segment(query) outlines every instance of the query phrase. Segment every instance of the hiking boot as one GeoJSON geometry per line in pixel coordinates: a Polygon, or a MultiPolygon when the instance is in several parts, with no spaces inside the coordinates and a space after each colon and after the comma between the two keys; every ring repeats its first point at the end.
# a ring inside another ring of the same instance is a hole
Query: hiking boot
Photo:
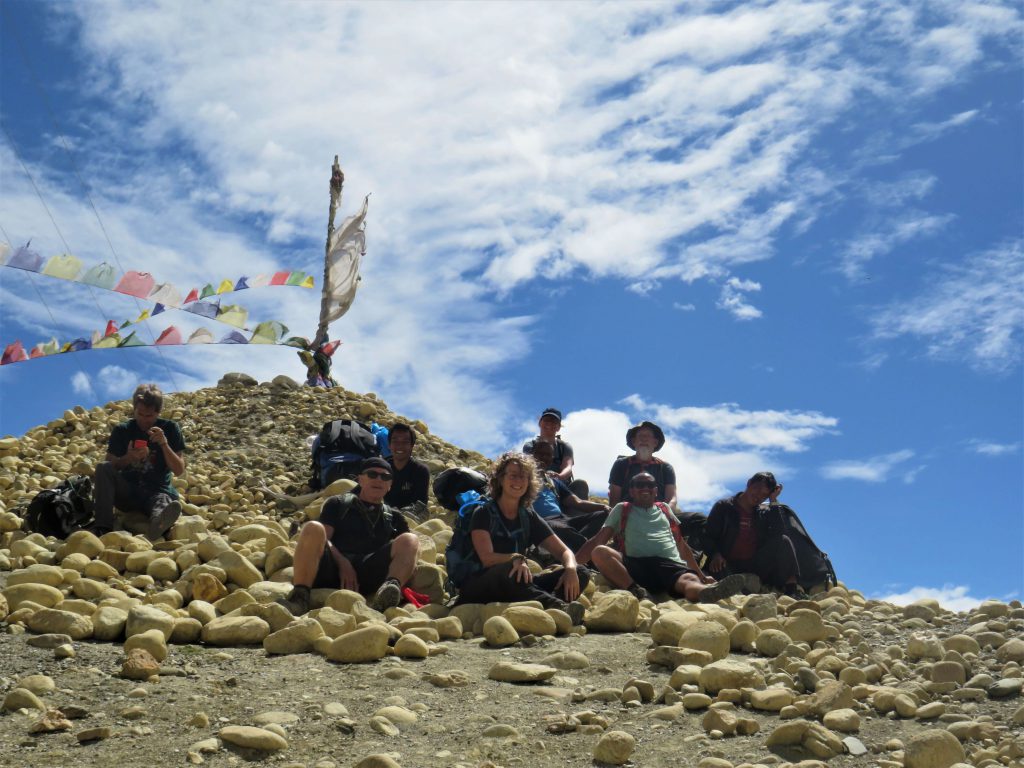
{"type": "Polygon", "coordinates": [[[545,605],[546,608],[551,608],[559,610],[565,613],[569,616],[573,626],[582,625],[585,611],[585,606],[581,603],[577,601],[569,602],[568,603],[561,600],[555,600],[549,604],[545,605]]]}
{"type": "Polygon", "coordinates": [[[806,600],[810,599],[808,593],[798,584],[794,583],[785,585],[783,592],[787,596],[791,597],[795,600],[806,600]]]}
{"type": "Polygon", "coordinates": [[[642,601],[646,599],[650,599],[650,593],[643,587],[634,581],[626,590],[635,596],[638,600],[642,601]]]}
{"type": "Polygon", "coordinates": [[[376,610],[382,613],[389,608],[397,606],[401,602],[402,596],[401,585],[397,579],[389,578],[377,590],[371,601],[371,607],[376,610]]]}
{"type": "Polygon", "coordinates": [[[570,618],[573,626],[577,626],[582,625],[584,621],[585,607],[583,604],[577,601],[572,602],[567,604],[566,611],[570,618]]]}
{"type": "Polygon", "coordinates": [[[165,534],[177,520],[181,513],[181,503],[177,500],[172,500],[160,510],[155,512],[150,516],[147,537],[150,541],[155,541],[165,534]]]}
{"type": "Polygon", "coordinates": [[[699,593],[698,602],[703,603],[714,603],[740,593],[743,589],[746,581],[742,574],[732,574],[712,585],[708,586],[699,593]]]}
{"type": "Polygon", "coordinates": [[[295,585],[287,597],[277,600],[276,603],[283,606],[294,616],[301,616],[307,613],[310,609],[310,588],[305,586],[295,585]]]}
{"type": "Polygon", "coordinates": [[[756,594],[760,593],[762,586],[762,581],[758,575],[753,573],[746,573],[741,574],[745,580],[743,591],[746,594],[756,594]]]}

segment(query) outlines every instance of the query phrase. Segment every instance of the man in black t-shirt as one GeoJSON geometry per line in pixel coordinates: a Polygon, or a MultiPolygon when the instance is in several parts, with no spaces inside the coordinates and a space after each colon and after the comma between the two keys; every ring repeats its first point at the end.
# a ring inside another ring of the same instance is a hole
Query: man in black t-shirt
{"type": "Polygon", "coordinates": [[[392,484],[391,466],[383,458],[371,457],[362,462],[356,486],[351,493],[332,497],[325,502],[319,519],[306,522],[300,531],[293,560],[293,588],[288,597],[278,601],[295,616],[309,612],[311,588],[349,589],[371,597],[370,606],[382,612],[401,603],[403,588],[411,578],[417,562],[419,538],[410,532],[404,516],[386,504],[384,499],[392,484]]]}
{"type": "Polygon", "coordinates": [[[405,508],[418,503],[426,504],[430,479],[430,473],[427,466],[411,457],[416,440],[416,435],[409,425],[402,423],[396,423],[389,428],[389,446],[392,454],[388,461],[392,469],[393,478],[391,487],[384,499],[391,508],[405,508]]]}
{"type": "Polygon", "coordinates": [[[626,431],[626,440],[628,447],[634,450],[634,455],[620,457],[614,462],[609,475],[609,506],[613,507],[617,504],[628,499],[623,490],[629,488],[632,477],[642,473],[649,473],[654,477],[657,484],[657,501],[662,501],[674,508],[676,504],[676,477],[672,465],[652,456],[665,445],[665,435],[659,426],[649,421],[644,421],[626,431]]]}
{"type": "Polygon", "coordinates": [[[132,397],[133,419],[120,424],[111,431],[105,461],[96,466],[94,482],[94,523],[91,530],[99,536],[112,530],[115,522],[114,511],[115,506],[123,511],[136,510],[145,513],[149,519],[147,537],[153,541],[166,533],[177,519],[181,510],[178,494],[171,481],[171,475],[180,476],[185,468],[184,458],[185,444],[181,429],[175,421],[159,418],[163,403],[163,394],[155,384],[144,384],[137,388],[132,397]]]}
{"type": "Polygon", "coordinates": [[[558,433],[561,427],[562,415],[559,409],[551,407],[545,409],[538,421],[539,435],[523,444],[522,452],[528,455],[534,455],[535,447],[539,442],[548,442],[554,450],[550,461],[543,465],[537,465],[540,470],[550,472],[569,487],[578,496],[585,499],[589,497],[589,486],[585,480],[573,479],[574,450],[571,444],[561,438],[558,433]]]}

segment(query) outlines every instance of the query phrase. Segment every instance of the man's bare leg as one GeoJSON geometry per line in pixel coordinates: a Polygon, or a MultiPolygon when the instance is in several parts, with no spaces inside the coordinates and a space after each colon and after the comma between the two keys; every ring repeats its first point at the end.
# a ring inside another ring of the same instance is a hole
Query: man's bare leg
{"type": "Polygon", "coordinates": [[[622,589],[628,589],[634,582],[633,578],[625,567],[621,553],[614,549],[602,544],[594,549],[592,555],[592,561],[601,573],[616,587],[622,589]]]}
{"type": "Polygon", "coordinates": [[[391,548],[391,560],[388,572],[388,578],[397,580],[404,587],[411,579],[417,563],[418,553],[420,544],[417,535],[410,532],[401,534],[392,541],[391,548]]]}

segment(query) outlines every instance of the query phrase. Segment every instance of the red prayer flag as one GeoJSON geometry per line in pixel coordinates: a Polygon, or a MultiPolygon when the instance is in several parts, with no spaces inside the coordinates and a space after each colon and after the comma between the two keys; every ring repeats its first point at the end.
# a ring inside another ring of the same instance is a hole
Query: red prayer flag
{"type": "Polygon", "coordinates": [[[28,356],[25,351],[20,341],[16,341],[6,347],[0,360],[0,365],[12,363],[27,360],[28,356]]]}
{"type": "Polygon", "coordinates": [[[174,326],[170,326],[162,332],[155,342],[156,345],[178,345],[182,344],[182,339],[180,331],[174,326]]]}

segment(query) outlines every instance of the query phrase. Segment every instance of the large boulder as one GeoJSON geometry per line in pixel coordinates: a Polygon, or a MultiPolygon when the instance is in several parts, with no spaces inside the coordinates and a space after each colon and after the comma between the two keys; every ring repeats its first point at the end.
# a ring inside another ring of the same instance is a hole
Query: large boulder
{"type": "Polygon", "coordinates": [[[588,630],[600,632],[630,632],[636,629],[640,606],[637,598],[629,592],[622,590],[616,590],[611,592],[596,595],[594,605],[585,613],[585,625],[588,630]]]}
{"type": "Polygon", "coordinates": [[[235,646],[261,644],[270,632],[270,626],[266,621],[256,616],[220,616],[203,626],[201,637],[205,644],[220,646],[235,646]]]}

